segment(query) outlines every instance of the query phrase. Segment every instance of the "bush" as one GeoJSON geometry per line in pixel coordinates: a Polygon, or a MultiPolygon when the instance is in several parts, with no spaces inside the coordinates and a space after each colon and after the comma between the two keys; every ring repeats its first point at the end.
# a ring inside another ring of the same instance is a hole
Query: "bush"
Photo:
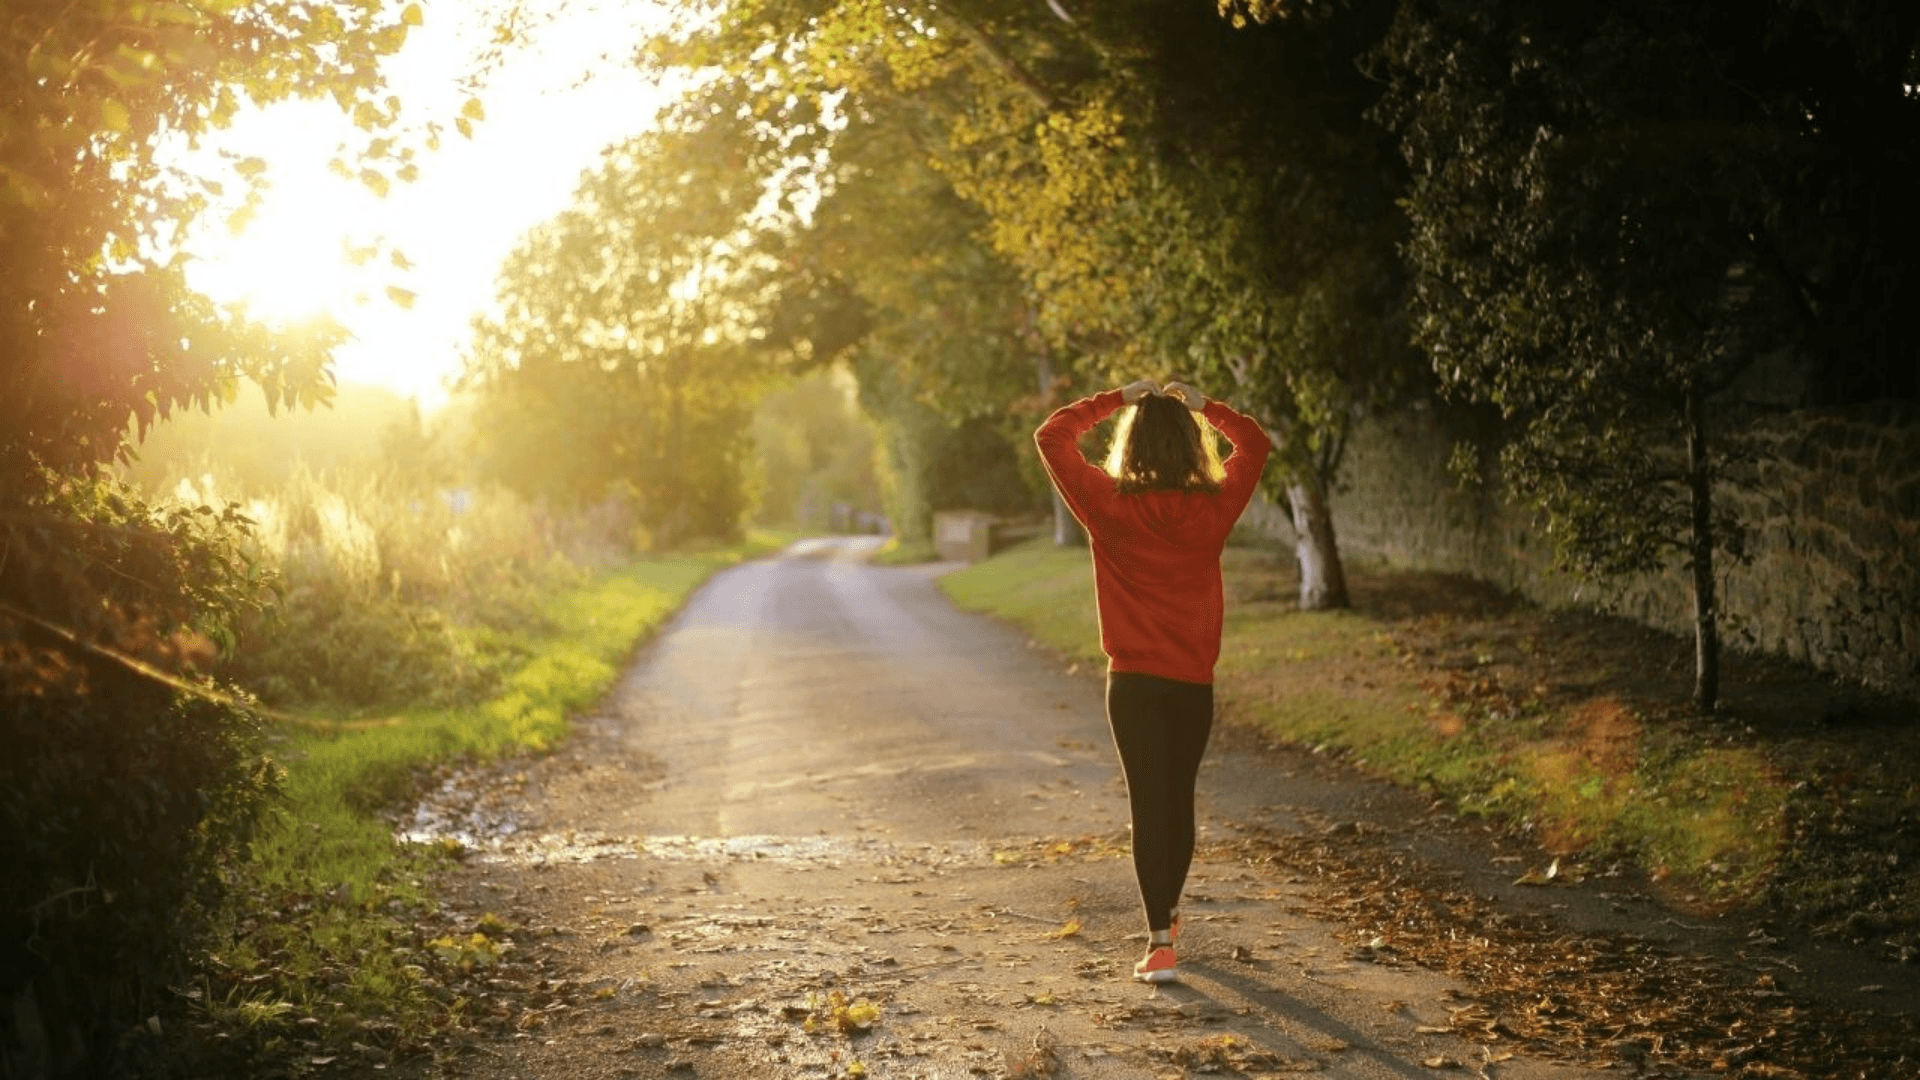
{"type": "MultiPolygon", "coordinates": [[[[522,627],[539,619],[538,600],[554,588],[579,581],[581,570],[559,550],[580,546],[520,499],[500,490],[427,490],[389,474],[363,470],[317,474],[300,467],[277,489],[247,500],[246,513],[254,522],[251,557],[272,572],[278,603],[241,623],[226,673],[275,706],[365,709],[391,704],[448,705],[484,699],[517,655],[491,627],[522,627]]],[[[218,478],[206,476],[175,485],[175,496],[186,502],[209,502],[220,497],[218,478]]]]}
{"type": "Polygon", "coordinates": [[[194,673],[233,614],[252,603],[246,564],[231,545],[241,521],[204,509],[156,512],[106,482],[48,479],[44,496],[0,512],[0,696],[0,848],[8,852],[7,874],[0,882],[0,1072],[18,1076],[106,1075],[127,1070],[142,1044],[124,1037],[155,1010],[168,984],[176,982],[244,848],[276,771],[259,750],[259,721],[242,699],[194,673]]]}

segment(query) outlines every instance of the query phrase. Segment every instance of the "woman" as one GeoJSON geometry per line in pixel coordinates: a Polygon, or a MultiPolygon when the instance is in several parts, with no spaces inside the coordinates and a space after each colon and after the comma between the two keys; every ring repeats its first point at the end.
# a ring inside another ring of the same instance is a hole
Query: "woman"
{"type": "Polygon", "coordinates": [[[1136,980],[1158,983],[1177,979],[1174,945],[1180,927],[1176,908],[1194,852],[1194,786],[1213,720],[1212,678],[1222,639],[1223,597],[1219,560],[1228,535],[1250,498],[1271,448],[1260,424],[1183,383],[1140,381],[1063,406],[1037,429],[1035,440],[1054,486],[1090,536],[1102,648],[1110,658],[1106,710],[1129,792],[1135,868],[1149,931],[1148,953],[1133,969],[1136,980]],[[1076,447],[1080,436],[1124,407],[1105,471],[1088,463],[1076,447]],[[1196,420],[1204,416],[1234,447],[1223,467],[1196,420]]]}

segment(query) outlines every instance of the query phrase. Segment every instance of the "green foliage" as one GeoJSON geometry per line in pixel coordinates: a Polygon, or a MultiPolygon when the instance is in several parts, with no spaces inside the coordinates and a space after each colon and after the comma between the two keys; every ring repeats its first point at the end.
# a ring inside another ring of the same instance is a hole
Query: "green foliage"
{"type": "Polygon", "coordinates": [[[927,470],[930,499],[935,509],[971,509],[1008,516],[1027,516],[1042,508],[1035,487],[1020,467],[1026,447],[1032,443],[1029,432],[1023,440],[1005,430],[1005,426],[983,418],[974,418],[937,433],[927,470]]]}
{"type": "Polygon", "coordinates": [[[121,1036],[163,1000],[243,849],[275,773],[260,753],[258,719],[236,692],[201,675],[238,618],[262,599],[252,570],[235,546],[241,519],[201,507],[159,511],[106,481],[69,481],[0,520],[0,616],[0,764],[0,842],[9,853],[9,873],[0,891],[0,970],[9,1009],[28,1009],[6,1028],[19,1043],[0,1052],[19,1075],[93,1073],[126,1065],[121,1036]]]}
{"type": "MultiPolygon", "coordinates": [[[[984,411],[1005,417],[1008,442],[1023,451],[1032,426],[1061,393],[1140,375],[1185,375],[1261,414],[1282,438],[1275,477],[1325,496],[1356,415],[1404,401],[1422,382],[1401,321],[1406,282],[1395,249],[1405,223],[1392,201],[1402,173],[1389,136],[1364,118],[1380,89],[1351,65],[1383,32],[1392,5],[1375,1],[1238,31],[1207,9],[1142,2],[1100,6],[1066,22],[1041,5],[976,11],[756,0],[689,24],[653,51],[658,64],[716,68],[760,116],[776,101],[832,101],[831,117],[765,125],[764,138],[790,152],[821,201],[814,226],[796,240],[805,282],[837,312],[854,296],[869,323],[854,352],[866,402],[891,428],[896,522],[911,534],[930,506],[923,435],[940,431],[927,409],[957,421],[984,411]]],[[[1320,561],[1338,564],[1329,529],[1320,561]]]]}
{"type": "Polygon", "coordinates": [[[1501,458],[1506,483],[1546,507],[1566,562],[1594,574],[1651,569],[1663,562],[1691,526],[1685,464],[1674,457],[1687,394],[1716,391],[1779,338],[1778,322],[1792,302],[1774,289],[1742,284],[1757,271],[1749,231],[1760,223],[1727,217],[1743,177],[1759,172],[1737,105],[1712,92],[1717,75],[1690,34],[1668,34],[1672,12],[1618,5],[1556,8],[1550,20],[1516,4],[1517,27],[1503,32],[1490,8],[1461,23],[1407,9],[1391,47],[1409,72],[1390,108],[1423,168],[1410,191],[1416,229],[1408,252],[1421,277],[1418,331],[1446,387],[1495,406],[1519,423],[1501,458]]]}
{"type": "Polygon", "coordinates": [[[228,668],[232,676],[276,706],[323,704],[350,709],[397,701],[452,703],[472,700],[494,690],[501,666],[514,660],[513,648],[493,630],[537,617],[532,602],[544,591],[576,580],[581,571],[566,556],[562,528],[577,533],[591,527],[584,521],[543,521],[530,506],[504,490],[464,488],[424,493],[388,473],[342,472],[323,477],[301,471],[278,489],[247,502],[248,514],[258,522],[254,543],[259,563],[275,571],[280,602],[242,626],[228,668]]]}
{"type": "MultiPolygon", "coordinates": [[[[225,125],[246,101],[330,95],[366,129],[365,166],[373,174],[404,166],[407,151],[387,137],[398,101],[377,97],[380,61],[398,48],[419,9],[392,12],[384,0],[352,0],[318,7],[288,0],[252,4],[25,0],[0,18],[0,233],[8,270],[0,279],[0,663],[7,791],[6,850],[22,853],[6,887],[4,953],[0,958],[0,1024],[26,1057],[5,1062],[10,1072],[101,1075],[121,1066],[119,1039],[144,1013],[189,946],[217,868],[241,840],[261,781],[247,709],[223,692],[216,701],[176,697],[257,592],[229,541],[243,523],[214,511],[153,512],[95,477],[100,465],[125,457],[125,435],[177,410],[223,399],[240,378],[255,380],[275,406],[325,399],[327,350],[341,332],[329,323],[277,335],[187,290],[180,239],[220,192],[222,178],[182,176],[165,164],[164,148],[225,125]]],[[[236,162],[237,184],[257,193],[258,163],[236,162]]]]}
{"type": "MultiPolygon", "coordinates": [[[[332,96],[369,130],[370,169],[399,166],[407,152],[380,134],[393,123],[396,101],[376,99],[380,60],[400,46],[407,29],[380,0],[351,0],[316,13],[308,5],[282,0],[243,6],[173,2],[71,4],[31,0],[11,6],[0,26],[7,118],[0,126],[0,234],[9,252],[9,272],[0,288],[0,337],[7,341],[0,377],[0,491],[31,485],[32,461],[63,471],[116,456],[129,415],[142,427],[184,405],[204,405],[223,395],[237,375],[258,381],[277,405],[323,397],[326,353],[339,328],[319,325],[304,335],[274,335],[186,290],[178,249],[184,231],[221,191],[221,179],[181,175],[163,163],[160,145],[226,125],[245,100],[332,96]]],[[[235,169],[250,188],[265,178],[244,161],[235,169]]]]}
{"type": "Polygon", "coordinates": [[[751,177],[734,166],[723,124],[719,132],[660,130],[613,149],[583,179],[571,209],[535,231],[509,259],[501,277],[498,312],[479,322],[464,382],[480,399],[474,439],[483,474],[527,495],[577,506],[612,497],[631,502],[654,548],[667,549],[696,537],[735,538],[747,510],[748,420],[752,401],[765,377],[764,356],[756,349],[759,255],[754,240],[760,193],[751,177]]]}
{"type": "Polygon", "coordinates": [[[1866,0],[1829,6],[1765,5],[1760,12],[1644,3],[1407,3],[1379,56],[1395,90],[1381,108],[1414,163],[1407,256],[1418,278],[1415,330],[1447,391],[1496,407],[1513,425],[1500,457],[1504,484],[1543,510],[1564,564],[1593,576],[1648,571],[1682,560],[1693,572],[1700,667],[1695,701],[1709,709],[1716,698],[1717,643],[1714,557],[1742,551],[1742,526],[1712,496],[1750,453],[1740,440],[1741,376],[1765,355],[1800,351],[1816,373],[1803,396],[1920,391],[1912,358],[1920,333],[1911,298],[1920,281],[1908,259],[1920,226],[1907,198],[1920,109],[1910,89],[1920,22],[1908,6],[1866,0]],[[1869,45],[1864,24],[1894,36],[1869,45]],[[1906,206],[1882,218],[1872,206],[1906,206]]]}
{"type": "Polygon", "coordinates": [[[849,525],[834,518],[835,505],[877,513],[882,502],[875,463],[878,441],[872,423],[860,413],[854,396],[858,390],[844,368],[814,370],[766,394],[755,407],[752,429],[758,482],[759,520],[765,524],[790,524],[806,530],[824,530],[849,525]]]}

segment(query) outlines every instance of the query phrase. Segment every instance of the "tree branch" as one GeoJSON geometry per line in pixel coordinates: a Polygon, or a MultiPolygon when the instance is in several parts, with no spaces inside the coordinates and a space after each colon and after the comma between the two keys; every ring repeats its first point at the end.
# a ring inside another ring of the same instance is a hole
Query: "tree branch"
{"type": "Polygon", "coordinates": [[[948,6],[938,5],[933,7],[934,16],[948,22],[963,39],[973,46],[997,69],[1044,111],[1053,112],[1058,106],[1057,99],[1039,80],[997,46],[977,25],[948,6]]]}

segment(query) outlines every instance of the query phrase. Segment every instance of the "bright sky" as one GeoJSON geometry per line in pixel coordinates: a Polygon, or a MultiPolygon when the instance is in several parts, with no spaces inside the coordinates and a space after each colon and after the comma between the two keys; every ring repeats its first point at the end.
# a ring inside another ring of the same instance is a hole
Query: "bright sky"
{"type": "Polygon", "coordinates": [[[659,7],[611,0],[526,0],[522,7],[546,10],[521,47],[510,47],[479,93],[487,114],[468,141],[454,131],[452,121],[470,94],[461,84],[491,32],[491,11],[507,6],[500,0],[424,0],[425,17],[388,68],[388,84],[412,119],[438,119],[446,129],[438,152],[422,153],[416,182],[396,185],[384,199],[326,169],[337,145],[356,133],[331,103],[285,103],[243,117],[209,144],[267,160],[273,186],[256,220],[236,238],[217,220],[192,247],[200,259],[189,275],[194,287],[219,300],[244,299],[255,313],[272,320],[289,320],[329,310],[356,338],[336,352],[335,376],[342,382],[376,383],[416,398],[429,411],[445,401],[447,380],[457,373],[473,316],[490,304],[500,263],[527,229],[565,208],[580,176],[604,147],[645,129],[666,97],[624,61],[659,7]],[[413,269],[398,273],[384,261],[356,269],[342,257],[343,242],[364,243],[381,236],[404,252],[413,269]],[[390,281],[418,294],[410,310],[384,297],[390,281]]]}

